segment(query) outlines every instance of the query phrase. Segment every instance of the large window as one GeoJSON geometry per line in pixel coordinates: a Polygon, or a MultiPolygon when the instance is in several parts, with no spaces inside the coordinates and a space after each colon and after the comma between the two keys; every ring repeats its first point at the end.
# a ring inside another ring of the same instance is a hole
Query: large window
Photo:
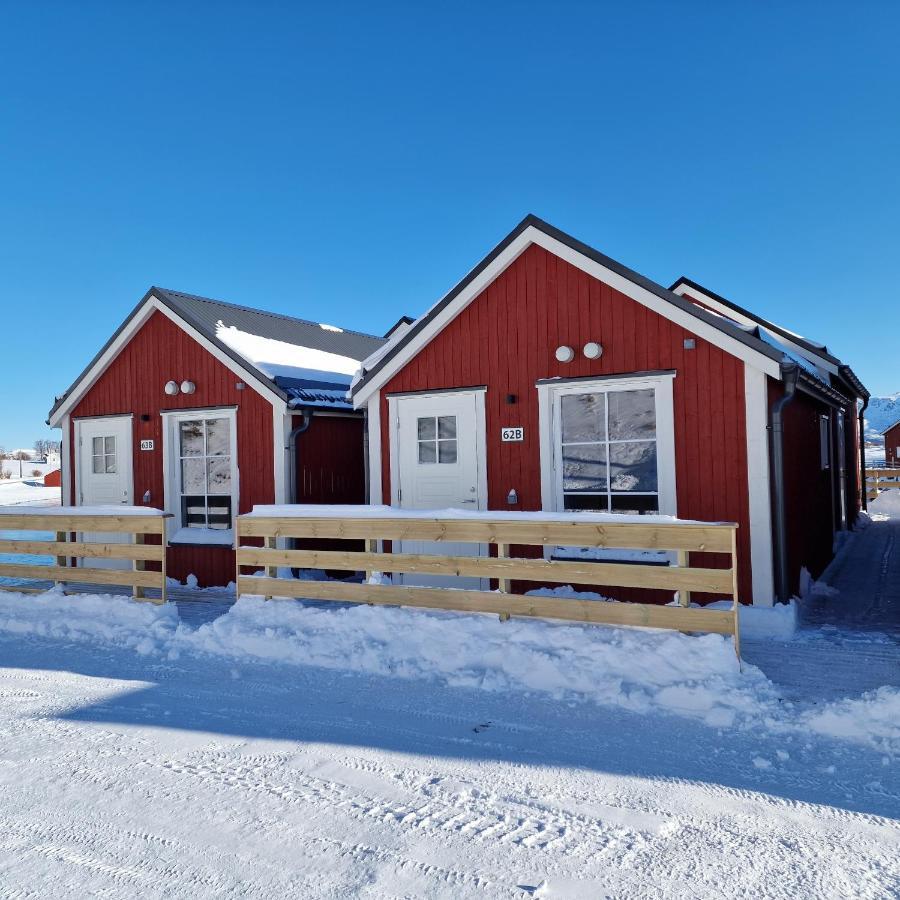
{"type": "Polygon", "coordinates": [[[550,379],[538,384],[541,424],[542,494],[544,509],[553,510],[606,512],[637,515],[652,514],[676,515],[673,403],[673,373],[664,372],[621,378],[562,381],[550,379]]]}
{"type": "Polygon", "coordinates": [[[638,513],[659,512],[659,490],[657,468],[655,393],[652,389],[623,391],[596,391],[564,394],[560,399],[560,414],[563,508],[567,510],[587,510],[638,513]]]}
{"type": "Polygon", "coordinates": [[[226,417],[178,419],[176,426],[178,455],[177,470],[181,528],[227,530],[233,527],[233,495],[232,420],[226,417]]]}

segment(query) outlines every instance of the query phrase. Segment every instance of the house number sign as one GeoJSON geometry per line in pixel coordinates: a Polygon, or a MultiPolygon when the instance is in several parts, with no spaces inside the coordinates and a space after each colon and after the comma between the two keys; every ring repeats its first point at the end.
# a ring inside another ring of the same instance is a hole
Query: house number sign
{"type": "Polygon", "coordinates": [[[501,438],[502,442],[520,442],[524,440],[524,427],[518,426],[514,427],[505,427],[501,429],[501,438]]]}
{"type": "Polygon", "coordinates": [[[154,450],[154,441],[151,439],[145,439],[140,441],[140,450],[154,450]]]}

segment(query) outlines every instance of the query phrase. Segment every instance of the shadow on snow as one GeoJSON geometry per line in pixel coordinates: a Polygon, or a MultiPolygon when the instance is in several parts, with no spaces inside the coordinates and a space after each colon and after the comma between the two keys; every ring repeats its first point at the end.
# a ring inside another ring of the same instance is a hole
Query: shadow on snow
{"type": "Polygon", "coordinates": [[[372,748],[404,754],[505,762],[515,765],[579,768],[635,778],[705,783],[882,816],[900,817],[900,782],[895,761],[886,766],[881,752],[802,733],[790,740],[763,730],[718,730],[676,715],[642,714],[580,702],[557,701],[540,694],[506,694],[474,689],[449,688],[432,681],[365,675],[290,665],[249,663],[205,656],[166,662],[120,650],[41,639],[4,636],[0,638],[0,659],[5,667],[61,671],[126,682],[116,695],[71,709],[59,718],[86,723],[178,729],[251,739],[270,739],[372,748]],[[771,768],[758,769],[752,763],[758,756],[771,762],[771,768]],[[776,750],[789,750],[789,760],[778,761],[776,750]]]}

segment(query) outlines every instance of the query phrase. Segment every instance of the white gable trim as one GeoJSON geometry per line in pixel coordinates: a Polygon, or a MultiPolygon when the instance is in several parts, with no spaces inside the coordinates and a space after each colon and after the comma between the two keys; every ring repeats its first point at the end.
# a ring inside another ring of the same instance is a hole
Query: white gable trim
{"type": "Polygon", "coordinates": [[[752,588],[752,604],[759,606],[772,606],[774,602],[774,575],[768,420],[768,401],[766,375],[749,366],[744,367],[745,417],[747,460],[748,511],[750,536],[752,588]]]}
{"type": "Polygon", "coordinates": [[[757,351],[690,313],[665,300],[554,238],[532,225],[527,228],[476,277],[369,381],[364,384],[353,398],[354,406],[359,408],[397,372],[415,356],[454,319],[531,244],[536,244],[681,327],[773,377],[780,378],[780,367],[777,361],[757,351]]]}
{"type": "MultiPolygon", "coordinates": [[[[672,292],[689,299],[698,300],[711,309],[743,325],[766,328],[765,325],[748,316],[742,314],[705,293],[691,286],[680,284],[672,292]]],[[[839,374],[839,368],[824,358],[802,346],[792,341],[781,333],[772,331],[776,338],[791,350],[821,369],[835,375],[839,374]]]]}
{"type": "Polygon", "coordinates": [[[58,427],[63,419],[85,395],[154,312],[160,312],[188,334],[207,351],[244,381],[250,382],[255,390],[280,410],[287,407],[285,401],[260,380],[251,369],[241,366],[152,294],[121,331],[103,354],[72,388],[70,394],[53,414],[49,421],[50,427],[58,427]]]}

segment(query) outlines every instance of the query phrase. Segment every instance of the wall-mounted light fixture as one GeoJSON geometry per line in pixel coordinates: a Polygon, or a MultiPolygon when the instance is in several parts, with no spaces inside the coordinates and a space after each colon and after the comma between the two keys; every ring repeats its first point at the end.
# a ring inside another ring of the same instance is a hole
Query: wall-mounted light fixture
{"type": "Polygon", "coordinates": [[[164,388],[166,394],[170,396],[176,395],[179,391],[179,387],[178,383],[173,380],[169,380],[166,384],[164,388]]]}
{"type": "Polygon", "coordinates": [[[180,384],[180,389],[183,394],[191,394],[195,393],[196,389],[196,385],[192,381],[186,380],[180,384]]]}
{"type": "Polygon", "coordinates": [[[555,356],[558,361],[562,363],[567,363],[573,361],[575,354],[573,348],[564,345],[556,348],[555,356]]]}
{"type": "Polygon", "coordinates": [[[603,346],[596,342],[589,342],[584,345],[583,350],[584,356],[588,359],[594,360],[600,358],[603,352],[603,346]]]}

